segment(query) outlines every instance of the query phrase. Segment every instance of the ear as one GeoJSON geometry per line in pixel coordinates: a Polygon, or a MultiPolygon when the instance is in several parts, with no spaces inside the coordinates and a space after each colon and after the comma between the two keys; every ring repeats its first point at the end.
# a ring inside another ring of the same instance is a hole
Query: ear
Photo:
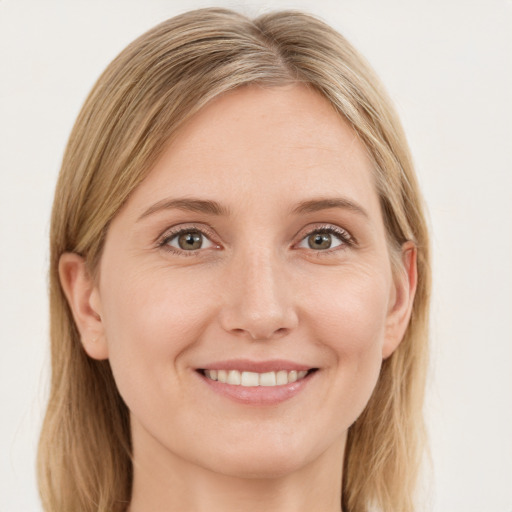
{"type": "Polygon", "coordinates": [[[386,323],[386,333],[382,353],[383,360],[389,357],[399,345],[403,338],[411,316],[414,299],[417,283],[417,249],[413,242],[407,242],[402,246],[401,255],[401,260],[402,267],[394,278],[393,288],[391,295],[390,306],[386,323]]]}
{"type": "Polygon", "coordinates": [[[84,259],[76,253],[63,253],[59,261],[59,275],[61,284],[70,307],[72,311],[75,322],[80,333],[82,344],[87,354],[93,359],[102,360],[108,358],[108,350],[101,315],[101,304],[99,291],[91,275],[84,259]]]}

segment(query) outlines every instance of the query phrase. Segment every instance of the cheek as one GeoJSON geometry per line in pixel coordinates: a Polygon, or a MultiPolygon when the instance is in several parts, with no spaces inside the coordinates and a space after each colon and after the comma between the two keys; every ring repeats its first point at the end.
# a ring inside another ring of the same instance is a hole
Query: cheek
{"type": "Polygon", "coordinates": [[[109,353],[109,358],[116,382],[123,398],[129,403],[145,394],[141,392],[141,387],[147,387],[147,392],[165,391],[174,385],[180,369],[174,363],[200,336],[205,322],[211,313],[207,294],[204,293],[204,282],[174,272],[170,280],[170,272],[141,270],[137,272],[113,272],[111,280],[105,280],[104,292],[102,301],[104,316],[104,323],[109,353]]]}
{"type": "Polygon", "coordinates": [[[311,286],[306,309],[309,313],[310,321],[322,335],[328,345],[342,358],[365,353],[369,350],[380,348],[384,340],[385,325],[389,302],[390,281],[385,272],[380,273],[375,271],[371,272],[366,269],[359,269],[355,271],[331,275],[329,279],[324,279],[322,287],[311,286]]]}
{"type": "Polygon", "coordinates": [[[382,349],[385,337],[385,325],[389,301],[389,282],[385,271],[380,274],[361,271],[341,276],[337,279],[329,280],[322,293],[318,291],[309,296],[309,317],[314,339],[329,352],[329,358],[334,362],[329,370],[332,374],[332,391],[331,396],[336,405],[332,408],[344,428],[348,428],[364,409],[373,391],[379,376],[382,360],[382,349]]]}

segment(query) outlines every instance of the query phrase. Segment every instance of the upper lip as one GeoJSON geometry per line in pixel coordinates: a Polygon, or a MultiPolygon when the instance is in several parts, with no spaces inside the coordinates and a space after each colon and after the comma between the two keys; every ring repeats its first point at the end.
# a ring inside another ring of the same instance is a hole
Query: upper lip
{"type": "Polygon", "coordinates": [[[237,370],[242,372],[245,371],[260,373],[283,370],[288,371],[306,371],[315,368],[310,365],[302,364],[287,360],[281,360],[279,359],[263,361],[258,361],[243,359],[230,359],[232,360],[219,361],[211,363],[197,369],[200,370],[237,370]]]}

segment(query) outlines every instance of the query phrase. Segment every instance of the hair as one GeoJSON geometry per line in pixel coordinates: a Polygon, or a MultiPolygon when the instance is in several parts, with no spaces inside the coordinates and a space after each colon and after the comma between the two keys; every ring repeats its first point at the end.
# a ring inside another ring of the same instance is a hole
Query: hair
{"type": "MultiPolygon", "coordinates": [[[[428,355],[428,320],[430,289],[430,250],[423,203],[403,129],[386,93],[368,64],[340,34],[314,16],[294,11],[271,12],[252,20],[230,10],[211,8],[192,11],[167,20],[136,39],[107,67],[93,88],[76,121],[66,148],[56,189],[51,221],[49,274],[51,357],[52,368],[50,394],[41,434],[38,455],[38,483],[45,511],[123,512],[129,504],[133,477],[129,412],[119,394],[108,362],[87,357],[60,283],[58,271],[59,257],[66,251],[82,255],[94,277],[109,224],[137,186],[141,183],[180,126],[212,99],[233,89],[251,84],[269,87],[300,83],[322,94],[355,131],[372,159],[376,187],[392,254],[398,255],[403,242],[413,241],[417,248],[417,286],[412,315],[403,340],[393,354],[383,362],[377,385],[363,413],[349,429],[343,464],[342,505],[344,512],[392,511],[411,512],[414,508],[414,492],[425,445],[423,402],[428,355]]],[[[400,258],[392,258],[394,271],[400,271],[400,258]]]]}

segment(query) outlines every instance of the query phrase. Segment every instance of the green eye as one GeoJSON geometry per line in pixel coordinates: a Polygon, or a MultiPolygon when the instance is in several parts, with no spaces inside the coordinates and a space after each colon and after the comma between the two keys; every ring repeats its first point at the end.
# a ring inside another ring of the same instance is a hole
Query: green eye
{"type": "Polygon", "coordinates": [[[333,226],[326,227],[322,227],[312,231],[303,238],[298,245],[299,248],[311,249],[315,251],[324,251],[335,248],[340,246],[353,245],[353,240],[350,234],[341,228],[333,226]]]}
{"type": "Polygon", "coordinates": [[[208,248],[213,246],[213,244],[202,232],[195,230],[184,230],[168,237],[164,242],[164,244],[174,249],[188,252],[208,248]]]}
{"type": "Polygon", "coordinates": [[[192,250],[201,249],[203,242],[202,238],[203,238],[202,234],[195,232],[184,233],[180,234],[177,238],[178,247],[184,250],[192,250]]]}

